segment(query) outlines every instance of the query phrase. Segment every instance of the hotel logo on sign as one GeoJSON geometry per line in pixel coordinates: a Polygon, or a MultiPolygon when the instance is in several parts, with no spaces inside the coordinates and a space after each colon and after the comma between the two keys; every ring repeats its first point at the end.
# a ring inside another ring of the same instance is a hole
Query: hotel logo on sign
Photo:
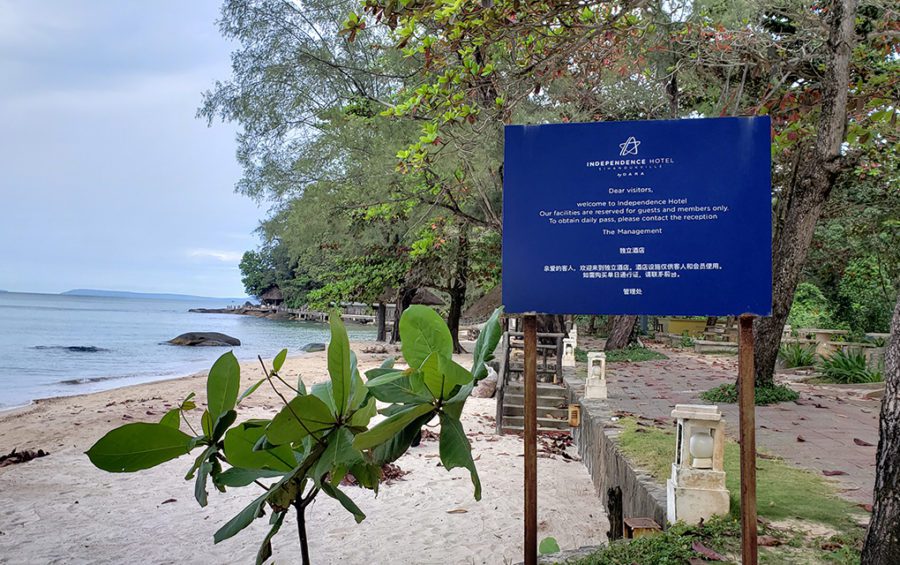
{"type": "Polygon", "coordinates": [[[623,144],[619,144],[620,150],[619,156],[638,155],[638,148],[641,142],[636,140],[635,136],[630,136],[623,144]]]}

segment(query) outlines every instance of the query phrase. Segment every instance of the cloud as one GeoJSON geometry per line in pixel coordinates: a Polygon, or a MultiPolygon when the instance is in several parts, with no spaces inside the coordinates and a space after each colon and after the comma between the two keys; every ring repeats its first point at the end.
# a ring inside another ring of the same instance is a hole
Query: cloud
{"type": "Polygon", "coordinates": [[[188,251],[188,256],[192,258],[209,259],[214,259],[219,261],[232,263],[239,262],[244,252],[238,251],[230,251],[210,249],[193,249],[188,251]]]}

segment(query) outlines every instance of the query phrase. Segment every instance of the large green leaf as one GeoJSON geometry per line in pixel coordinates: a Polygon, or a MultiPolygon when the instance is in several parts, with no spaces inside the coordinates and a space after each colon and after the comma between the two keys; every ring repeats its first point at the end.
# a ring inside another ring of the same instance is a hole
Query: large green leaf
{"type": "Polygon", "coordinates": [[[280,529],[284,521],[287,511],[273,513],[270,523],[272,526],[264,539],[258,552],[256,558],[256,565],[261,565],[272,556],[272,548],[271,541],[274,536],[280,529]]]}
{"type": "Polygon", "coordinates": [[[351,387],[353,371],[351,360],[351,354],[348,335],[339,312],[332,312],[329,316],[329,320],[331,332],[331,340],[328,347],[328,371],[331,379],[333,396],[336,412],[339,418],[346,412],[351,394],[351,387]]]}
{"type": "Polygon", "coordinates": [[[132,472],[153,467],[162,463],[176,458],[189,452],[192,438],[179,430],[164,424],[154,423],[130,423],[110,431],[94,444],[86,453],[93,464],[103,470],[111,472],[132,472]]]}
{"type": "Polygon", "coordinates": [[[411,422],[419,417],[432,412],[435,408],[430,404],[420,404],[398,413],[384,420],[371,429],[356,436],[353,442],[353,446],[357,449],[367,449],[381,444],[387,441],[398,432],[404,428],[411,422]]]}
{"type": "Polygon", "coordinates": [[[366,516],[348,496],[337,488],[327,483],[322,483],[322,491],[327,495],[339,501],[344,508],[353,514],[356,521],[358,523],[362,522],[366,516]]]}
{"type": "Polygon", "coordinates": [[[434,413],[428,413],[415,420],[399,431],[388,440],[371,450],[371,461],[380,468],[382,465],[394,462],[406,452],[425,424],[427,424],[433,417],[434,413]]]}
{"type": "Polygon", "coordinates": [[[351,411],[356,410],[363,405],[369,392],[367,387],[358,372],[354,369],[352,377],[351,392],[351,396],[349,408],[351,411]]]}
{"type": "Polygon", "coordinates": [[[279,445],[298,442],[311,433],[318,437],[319,433],[334,426],[335,422],[332,412],[328,406],[316,396],[312,395],[295,397],[279,412],[268,426],[266,433],[269,443],[279,445]]]}
{"type": "Polygon", "coordinates": [[[327,447],[308,475],[318,484],[324,475],[338,468],[346,469],[356,464],[364,462],[361,452],[353,447],[353,435],[346,427],[340,427],[326,437],[327,447]]]}
{"type": "Polygon", "coordinates": [[[448,414],[457,419],[460,419],[465,403],[474,388],[474,385],[470,383],[461,387],[459,391],[450,398],[443,406],[443,411],[448,414]]]}
{"type": "Polygon", "coordinates": [[[176,429],[180,429],[180,408],[175,408],[168,411],[162,418],[159,423],[176,429]]]}
{"type": "Polygon", "coordinates": [[[473,354],[472,374],[476,382],[485,378],[488,373],[487,368],[485,364],[493,359],[493,354],[502,336],[502,330],[499,319],[502,313],[502,306],[495,310],[482,329],[478,336],[473,354]]]}
{"type": "Polygon", "coordinates": [[[363,428],[367,427],[370,421],[377,413],[376,398],[370,397],[366,405],[359,408],[355,411],[349,421],[349,426],[354,427],[363,428]]]}
{"type": "Polygon", "coordinates": [[[454,388],[469,383],[472,379],[471,374],[465,368],[454,362],[451,358],[436,354],[431,354],[422,365],[421,371],[423,375],[425,385],[435,398],[447,399],[454,388]]]}
{"type": "Polygon", "coordinates": [[[214,478],[215,485],[229,487],[241,487],[246,486],[261,478],[267,478],[282,477],[286,474],[284,472],[267,469],[248,469],[236,467],[231,467],[214,478]]]}
{"type": "Polygon", "coordinates": [[[403,355],[410,367],[419,368],[432,353],[436,353],[451,358],[453,350],[453,344],[450,332],[443,320],[433,309],[420,305],[413,305],[406,309],[401,316],[399,328],[403,355]]]}
{"type": "Polygon", "coordinates": [[[214,543],[218,543],[232,537],[245,528],[257,518],[263,515],[263,505],[269,495],[268,491],[252,502],[239,513],[217,531],[214,535],[214,543]]]}
{"type": "Polygon", "coordinates": [[[441,429],[439,447],[439,451],[442,464],[448,470],[459,467],[468,469],[474,486],[474,496],[476,500],[481,500],[481,485],[472,456],[470,443],[459,420],[443,413],[440,415],[441,429]]]}
{"type": "Polygon", "coordinates": [[[211,422],[215,423],[221,415],[235,407],[239,391],[240,381],[240,367],[234,353],[230,351],[218,358],[210,370],[207,380],[207,395],[208,409],[211,422]]]}
{"type": "Polygon", "coordinates": [[[391,373],[380,376],[368,381],[367,386],[371,395],[382,402],[418,404],[431,401],[432,399],[427,392],[414,388],[411,379],[411,375],[401,371],[392,371],[391,373]]]}
{"type": "Polygon", "coordinates": [[[317,383],[310,388],[310,394],[320,399],[329,409],[336,419],[338,413],[334,402],[333,393],[333,386],[331,381],[317,383]]]}
{"type": "Polygon", "coordinates": [[[224,451],[229,464],[235,467],[251,469],[269,469],[281,471],[290,471],[295,465],[292,451],[288,444],[261,451],[254,451],[253,447],[266,432],[265,426],[269,422],[264,420],[252,420],[243,423],[231,429],[226,433],[224,443],[224,451]]]}

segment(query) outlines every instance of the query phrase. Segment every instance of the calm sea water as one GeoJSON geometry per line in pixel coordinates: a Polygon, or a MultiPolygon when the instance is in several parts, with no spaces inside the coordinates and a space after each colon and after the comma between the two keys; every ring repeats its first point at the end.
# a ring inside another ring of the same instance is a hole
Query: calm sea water
{"type": "MultiPolygon", "coordinates": [[[[229,349],[221,347],[179,347],[162,343],[180,334],[192,331],[212,331],[225,333],[241,340],[242,346],[233,348],[239,360],[253,360],[258,354],[269,360],[284,346],[294,355],[309,342],[328,342],[328,327],[324,324],[269,320],[240,315],[188,313],[194,307],[224,307],[228,302],[87,297],[17,293],[0,293],[0,409],[26,404],[34,399],[91,392],[179,376],[208,368],[217,357],[229,349]]],[[[349,326],[351,340],[369,340],[375,338],[374,327],[349,326]]]]}

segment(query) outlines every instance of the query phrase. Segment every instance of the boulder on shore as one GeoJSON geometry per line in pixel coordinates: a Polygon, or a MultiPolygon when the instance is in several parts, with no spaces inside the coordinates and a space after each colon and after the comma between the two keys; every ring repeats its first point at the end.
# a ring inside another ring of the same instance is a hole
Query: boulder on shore
{"type": "Polygon", "coordinates": [[[327,347],[325,343],[309,343],[301,348],[301,351],[306,352],[316,352],[325,351],[327,347]]]}
{"type": "Polygon", "coordinates": [[[180,335],[166,342],[173,345],[192,346],[240,346],[241,342],[236,338],[217,332],[188,332],[180,335]]]}

